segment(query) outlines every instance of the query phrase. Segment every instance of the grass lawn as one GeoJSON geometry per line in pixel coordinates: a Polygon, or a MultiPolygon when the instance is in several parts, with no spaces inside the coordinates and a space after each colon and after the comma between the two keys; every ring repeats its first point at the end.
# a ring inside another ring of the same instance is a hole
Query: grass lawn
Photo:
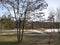
{"type": "MultiPolygon", "coordinates": [[[[23,43],[23,45],[49,45],[49,38],[44,36],[43,37],[35,36],[24,36],[23,43]]],[[[17,45],[17,40],[16,36],[0,36],[0,45],[17,45]]],[[[52,37],[51,41],[50,39],[51,43],[50,41],[51,45],[57,45],[58,44],[58,40],[54,37],[52,37]]]]}
{"type": "Polygon", "coordinates": [[[16,36],[0,36],[0,45],[17,45],[17,40],[16,36]]]}
{"type": "MultiPolygon", "coordinates": [[[[23,42],[23,44],[21,45],[49,45],[49,36],[44,36],[32,35],[33,36],[29,35],[24,35],[23,42]]],[[[0,35],[0,45],[17,45],[17,39],[16,35],[0,35]]],[[[60,37],[54,36],[50,36],[51,40],[50,38],[50,45],[60,45],[60,42],[58,38],[60,37]]],[[[32,34],[33,34],[33,33],[32,32],[32,34]]]]}

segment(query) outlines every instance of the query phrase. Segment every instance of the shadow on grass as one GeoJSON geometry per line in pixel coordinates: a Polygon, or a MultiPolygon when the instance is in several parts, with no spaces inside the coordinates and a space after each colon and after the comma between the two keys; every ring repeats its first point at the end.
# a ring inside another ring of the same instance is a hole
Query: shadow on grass
{"type": "Polygon", "coordinates": [[[17,45],[17,42],[0,42],[0,45],[17,45]]]}

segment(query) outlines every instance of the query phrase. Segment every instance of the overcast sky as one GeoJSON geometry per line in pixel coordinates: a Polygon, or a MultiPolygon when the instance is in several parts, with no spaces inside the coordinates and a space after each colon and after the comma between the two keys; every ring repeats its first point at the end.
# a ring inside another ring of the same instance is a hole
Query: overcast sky
{"type": "Polygon", "coordinates": [[[59,6],[60,2],[60,0],[46,0],[46,1],[48,4],[48,8],[55,8],[59,6]]]}
{"type": "MultiPolygon", "coordinates": [[[[46,0],[46,1],[48,4],[48,8],[45,10],[43,11],[46,12],[46,18],[48,14],[47,14],[50,8],[51,9],[56,9],[58,6],[59,8],[60,0],[46,0]]],[[[2,10],[0,7],[0,17],[2,15],[4,11],[5,11],[7,10],[2,10]]]]}
{"type": "Polygon", "coordinates": [[[51,9],[55,10],[57,10],[55,9],[60,7],[59,4],[60,6],[60,0],[45,0],[48,4],[47,10],[46,8],[44,11],[46,13],[45,18],[47,18],[49,14],[48,14],[50,10],[53,10],[51,9]]]}

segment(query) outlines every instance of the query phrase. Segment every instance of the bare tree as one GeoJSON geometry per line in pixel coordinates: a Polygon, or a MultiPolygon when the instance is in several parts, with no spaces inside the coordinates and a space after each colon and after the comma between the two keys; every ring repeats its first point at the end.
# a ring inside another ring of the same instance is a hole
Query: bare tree
{"type": "MultiPolygon", "coordinates": [[[[56,22],[60,22],[60,8],[57,8],[56,11],[56,22]]],[[[57,29],[59,33],[60,33],[60,29],[57,29]]]]}
{"type": "Polygon", "coordinates": [[[59,8],[55,9],[57,10],[56,14],[57,13],[56,17],[56,21],[59,22],[60,22],[60,9],[59,8]]]}
{"type": "MultiPolygon", "coordinates": [[[[16,26],[17,26],[17,38],[18,38],[18,42],[20,44],[22,43],[22,40],[23,40],[24,26],[25,25],[25,20],[26,20],[27,16],[30,16],[32,12],[35,14],[35,13],[38,10],[38,11],[42,11],[43,9],[46,9],[48,5],[44,0],[0,0],[0,2],[3,5],[3,7],[5,7],[10,12],[11,15],[11,12],[10,11],[13,10],[14,13],[14,16],[16,20],[16,26]],[[26,14],[29,12],[29,15],[26,14]],[[20,30],[22,30],[22,32],[20,30]],[[23,23],[22,22],[23,21],[23,23]],[[21,25],[21,24],[23,24],[21,25]],[[23,27],[21,28],[21,27],[23,27]]],[[[34,18],[34,17],[32,17],[33,16],[33,13],[31,17],[34,18]]],[[[36,15],[37,17],[40,17],[36,15]]],[[[36,17],[35,17],[36,18],[36,17]]],[[[34,20],[34,19],[33,20],[34,20]]]]}
{"type": "Polygon", "coordinates": [[[50,22],[54,22],[55,20],[56,13],[55,10],[51,10],[49,13],[48,20],[50,22]]]}

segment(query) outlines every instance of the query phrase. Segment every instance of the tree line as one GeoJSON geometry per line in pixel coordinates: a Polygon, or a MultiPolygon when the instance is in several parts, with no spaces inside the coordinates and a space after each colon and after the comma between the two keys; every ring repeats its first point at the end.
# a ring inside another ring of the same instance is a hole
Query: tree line
{"type": "Polygon", "coordinates": [[[0,17],[0,29],[14,29],[16,27],[15,22],[16,21],[12,20],[10,15],[5,16],[7,15],[2,15],[4,16],[0,17]]]}

